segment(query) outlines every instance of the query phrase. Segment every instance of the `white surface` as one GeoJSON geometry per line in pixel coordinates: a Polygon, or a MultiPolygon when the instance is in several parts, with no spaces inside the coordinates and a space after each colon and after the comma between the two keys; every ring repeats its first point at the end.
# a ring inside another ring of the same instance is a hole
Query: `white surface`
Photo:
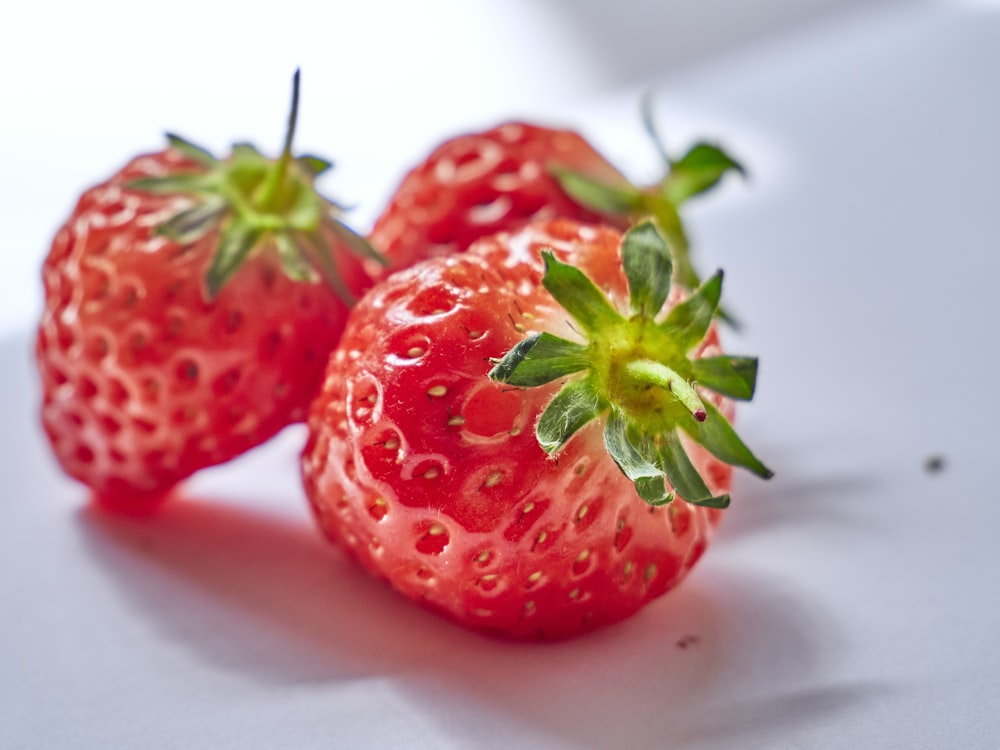
{"type": "MultiPolygon", "coordinates": [[[[660,79],[655,87],[669,141],[680,146],[692,132],[713,132],[747,162],[753,177],[692,208],[691,225],[703,262],[726,267],[728,300],[751,327],[732,346],[763,357],[758,399],[740,414],[741,431],[779,475],[768,484],[741,475],[727,523],[687,583],[625,624],[568,643],[540,646],[503,643],[464,632],[400,600],[358,572],[316,536],[293,468],[301,436],[296,430],[232,465],[203,474],[191,486],[191,497],[147,521],[120,520],[88,509],[81,489],[61,477],[46,452],[34,414],[36,396],[26,329],[0,339],[0,459],[4,480],[0,519],[0,748],[502,748],[994,748],[1000,745],[1000,601],[999,509],[993,468],[1000,404],[993,281],[1000,272],[995,207],[1000,191],[1000,10],[980,4],[904,4],[859,14],[660,79]],[[928,475],[922,464],[931,453],[946,457],[944,472],[928,475]]],[[[638,88],[540,111],[581,123],[611,155],[636,168],[651,157],[633,119],[638,88]]],[[[162,122],[194,134],[202,123],[162,122]]],[[[315,131],[305,144],[326,143],[315,131]]]]}

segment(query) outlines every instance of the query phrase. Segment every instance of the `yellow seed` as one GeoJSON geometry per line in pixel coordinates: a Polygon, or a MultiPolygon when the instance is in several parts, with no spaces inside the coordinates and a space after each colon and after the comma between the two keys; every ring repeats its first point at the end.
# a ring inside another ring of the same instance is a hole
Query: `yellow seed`
{"type": "Polygon", "coordinates": [[[396,450],[400,447],[400,443],[398,438],[393,437],[386,440],[384,444],[384,448],[391,451],[396,450]]]}
{"type": "Polygon", "coordinates": [[[522,514],[527,514],[531,512],[535,507],[535,503],[531,501],[527,502],[522,510],[522,514]]]}
{"type": "Polygon", "coordinates": [[[444,396],[447,392],[447,387],[443,385],[435,385],[428,389],[427,394],[431,397],[439,397],[444,396]]]}
{"type": "Polygon", "coordinates": [[[539,533],[536,539],[536,544],[543,544],[547,537],[547,531],[543,531],[539,533]]]}
{"type": "Polygon", "coordinates": [[[589,509],[590,506],[584,505],[580,507],[577,513],[577,520],[580,521],[585,517],[589,509]]]}
{"type": "Polygon", "coordinates": [[[629,576],[633,568],[633,564],[631,561],[627,561],[624,566],[623,573],[625,577],[629,576]]]}
{"type": "Polygon", "coordinates": [[[579,553],[576,559],[577,562],[583,562],[589,557],[590,553],[590,549],[585,549],[579,553]]]}
{"type": "Polygon", "coordinates": [[[527,329],[526,328],[523,324],[518,322],[514,324],[514,326],[515,330],[519,333],[525,333],[527,329]]]}
{"type": "Polygon", "coordinates": [[[440,473],[439,469],[436,467],[431,467],[423,473],[423,477],[429,480],[434,479],[438,477],[440,473]]]}
{"type": "Polygon", "coordinates": [[[435,523],[429,529],[427,533],[431,536],[437,536],[442,535],[447,531],[443,525],[435,523]]]}
{"type": "Polygon", "coordinates": [[[487,550],[482,550],[475,559],[479,564],[484,564],[490,559],[491,553],[487,550]]]}
{"type": "Polygon", "coordinates": [[[448,426],[460,426],[465,423],[465,419],[462,415],[457,415],[449,418],[447,422],[448,426]]]}
{"type": "Polygon", "coordinates": [[[644,581],[648,583],[650,581],[655,577],[658,571],[656,564],[649,564],[646,568],[644,572],[644,581]]]}
{"type": "Polygon", "coordinates": [[[524,604],[524,613],[528,614],[532,613],[535,609],[536,605],[534,601],[529,601],[524,604]]]}
{"type": "Polygon", "coordinates": [[[487,477],[484,483],[484,487],[494,487],[501,481],[502,477],[502,473],[498,471],[494,471],[487,477]]]}
{"type": "Polygon", "coordinates": [[[568,597],[572,600],[578,599],[580,595],[580,588],[575,588],[569,592],[568,597]]]}
{"type": "Polygon", "coordinates": [[[412,358],[418,358],[422,356],[426,353],[426,349],[418,346],[414,346],[407,350],[407,357],[412,358]]]}
{"type": "Polygon", "coordinates": [[[528,576],[527,581],[529,584],[533,584],[537,582],[541,579],[542,575],[542,571],[537,571],[528,576]]]}

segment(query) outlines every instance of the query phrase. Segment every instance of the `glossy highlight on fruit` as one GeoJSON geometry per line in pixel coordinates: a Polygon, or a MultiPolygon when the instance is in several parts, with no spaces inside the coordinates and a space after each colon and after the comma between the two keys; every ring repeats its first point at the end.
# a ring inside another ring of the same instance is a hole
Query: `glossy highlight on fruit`
{"type": "Polygon", "coordinates": [[[45,306],[37,332],[36,357],[42,384],[41,420],[55,457],[64,471],[89,487],[99,499],[117,507],[139,509],[162,500],[177,484],[199,469],[230,460],[266,440],[290,423],[302,420],[347,317],[346,297],[358,295],[370,282],[355,251],[364,242],[339,223],[337,206],[316,193],[312,183],[328,163],[315,157],[293,157],[290,149],[298,97],[296,74],[288,137],[281,157],[268,160],[247,144],[238,144],[229,158],[220,159],[174,135],[165,150],[132,159],[110,178],[83,193],[71,215],[58,232],[43,267],[45,306]]]}
{"type": "MultiPolygon", "coordinates": [[[[529,387],[511,386],[489,376],[525,338],[542,332],[582,344],[580,324],[545,286],[547,257],[581,270],[607,298],[607,304],[629,318],[631,294],[622,261],[622,237],[616,230],[560,219],[483,239],[464,254],[429,260],[393,275],[367,294],[352,313],[309,418],[310,437],[301,461],[305,488],[322,530],[366,568],[407,596],[469,627],[520,638],[562,638],[624,619],[678,584],[704,552],[721,511],[710,502],[699,505],[680,499],[660,468],[658,505],[647,502],[637,479],[649,489],[648,470],[633,476],[606,448],[607,413],[580,422],[555,450],[540,444],[540,420],[565,385],[582,376],[564,376],[529,387]]],[[[708,500],[729,495],[733,466],[712,453],[718,446],[710,439],[704,445],[687,433],[679,437],[687,465],[704,484],[708,500]]],[[[711,304],[700,337],[682,353],[694,363],[722,356],[711,304]]],[[[728,425],[734,402],[719,392],[698,389],[700,403],[728,425]]],[[[676,287],[661,299],[665,311],[685,309],[688,292],[676,287]]],[[[683,406],[678,408],[694,422],[697,418],[683,406]]]]}

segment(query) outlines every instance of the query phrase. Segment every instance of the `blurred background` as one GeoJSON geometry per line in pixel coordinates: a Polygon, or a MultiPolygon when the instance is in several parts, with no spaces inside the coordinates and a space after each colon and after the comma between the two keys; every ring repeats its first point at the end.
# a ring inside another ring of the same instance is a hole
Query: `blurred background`
{"type": "MultiPolygon", "coordinates": [[[[364,2],[220,2],[185,0],[153,5],[123,0],[97,0],[85,3],[15,3],[3,10],[0,76],[0,218],[3,228],[0,282],[0,334],[33,323],[39,303],[38,266],[59,223],[67,216],[81,190],[108,175],[134,154],[162,147],[164,130],[176,131],[222,154],[234,140],[253,140],[263,151],[278,152],[284,128],[292,70],[301,65],[304,85],[297,147],[335,159],[338,167],[324,187],[343,201],[357,205],[354,224],[364,230],[404,170],[444,136],[514,117],[534,118],[587,130],[596,126],[579,115],[579,107],[612,92],[630,92],[614,106],[635,107],[635,87],[725,60],[804,26],[835,26],[843,17],[895,4],[852,0],[657,0],[509,0],[502,2],[371,0],[364,2]]],[[[612,158],[633,159],[633,147],[610,142],[613,134],[591,133],[612,158]]],[[[628,137],[645,147],[638,127],[628,137]]],[[[698,129],[714,124],[704,120],[692,124],[698,129]]]]}

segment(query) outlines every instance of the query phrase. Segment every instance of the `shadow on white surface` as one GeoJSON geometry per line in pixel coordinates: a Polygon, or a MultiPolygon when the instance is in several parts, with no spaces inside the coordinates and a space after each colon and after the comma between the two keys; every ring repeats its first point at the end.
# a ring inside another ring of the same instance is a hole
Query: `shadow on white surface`
{"type": "Polygon", "coordinates": [[[853,538],[859,534],[868,536],[889,530],[883,520],[864,510],[864,506],[885,486],[885,480],[875,475],[857,472],[819,476],[794,475],[786,477],[779,474],[764,488],[745,481],[733,503],[740,503],[728,513],[720,532],[726,541],[791,527],[803,534],[821,532],[825,535],[841,533],[853,538]]]}
{"type": "Polygon", "coordinates": [[[409,603],[361,572],[308,526],[235,506],[235,499],[186,498],[164,507],[154,518],[126,518],[89,505],[78,513],[79,528],[90,554],[114,584],[129,610],[161,639],[192,653],[194,659],[269,685],[344,685],[347,689],[368,690],[373,682],[391,682],[394,698],[440,725],[435,734],[465,737],[493,724],[501,734],[512,722],[584,747],[644,747],[654,737],[682,745],[742,736],[768,737],[774,718],[805,722],[845,710],[880,693],[879,685],[823,683],[821,674],[837,638],[827,617],[810,607],[808,596],[778,588],[765,578],[715,568],[696,572],[690,581],[626,623],[574,640],[551,644],[517,644],[465,631],[409,603]]]}

